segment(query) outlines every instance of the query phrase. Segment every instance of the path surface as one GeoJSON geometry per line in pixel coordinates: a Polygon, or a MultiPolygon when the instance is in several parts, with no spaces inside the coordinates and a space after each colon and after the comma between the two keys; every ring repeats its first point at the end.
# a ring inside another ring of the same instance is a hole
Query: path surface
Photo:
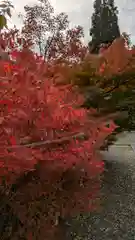
{"type": "Polygon", "coordinates": [[[109,152],[110,153],[105,153],[104,156],[108,163],[107,166],[107,171],[104,176],[103,186],[102,191],[102,198],[103,202],[101,211],[99,213],[88,216],[82,216],[80,220],[75,220],[69,221],[70,226],[69,226],[67,239],[80,240],[135,240],[135,153],[131,148],[129,149],[121,148],[117,149],[113,146],[109,152]]]}

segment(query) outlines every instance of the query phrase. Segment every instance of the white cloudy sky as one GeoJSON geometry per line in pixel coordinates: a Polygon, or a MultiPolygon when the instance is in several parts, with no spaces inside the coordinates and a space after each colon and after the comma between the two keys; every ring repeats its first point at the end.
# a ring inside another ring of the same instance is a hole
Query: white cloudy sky
{"type": "MultiPolygon", "coordinates": [[[[93,1],[95,0],[67,0],[69,1],[63,0],[50,0],[50,1],[54,7],[57,12],[63,11],[68,13],[69,19],[70,20],[72,25],[74,25],[79,24],[83,26],[85,31],[85,38],[87,42],[89,38],[89,34],[88,30],[90,27],[91,15],[93,11],[93,1]]],[[[119,24],[122,32],[124,31],[131,34],[132,38],[132,40],[135,44],[135,23],[134,19],[135,9],[135,0],[115,0],[116,5],[118,6],[119,12],[119,24]]],[[[37,0],[22,0],[24,1],[18,0],[12,0],[13,5],[14,4],[15,8],[13,16],[12,23],[16,25],[20,25],[20,23],[17,17],[17,13],[22,12],[23,12],[23,6],[27,4],[32,3],[37,0]]]]}

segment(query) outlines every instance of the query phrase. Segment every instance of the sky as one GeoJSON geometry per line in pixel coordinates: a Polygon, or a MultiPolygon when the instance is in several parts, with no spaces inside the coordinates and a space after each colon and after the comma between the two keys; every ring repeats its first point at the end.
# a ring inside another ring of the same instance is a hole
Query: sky
{"type": "MultiPolygon", "coordinates": [[[[79,25],[83,26],[85,35],[85,40],[87,43],[90,39],[89,34],[89,29],[91,25],[91,16],[93,12],[93,4],[94,0],[67,0],[69,1],[63,0],[50,0],[50,1],[54,8],[56,12],[65,12],[68,14],[71,26],[78,25],[79,25]]],[[[126,32],[131,35],[132,43],[135,44],[135,23],[134,19],[135,9],[135,0],[115,0],[115,4],[118,8],[119,12],[119,24],[121,32],[126,32]]],[[[21,22],[18,18],[17,15],[19,12],[23,12],[23,9],[24,5],[33,3],[37,0],[22,0],[24,1],[16,0],[12,0],[13,5],[14,4],[15,8],[11,22],[12,23],[17,26],[21,26],[21,22]]]]}

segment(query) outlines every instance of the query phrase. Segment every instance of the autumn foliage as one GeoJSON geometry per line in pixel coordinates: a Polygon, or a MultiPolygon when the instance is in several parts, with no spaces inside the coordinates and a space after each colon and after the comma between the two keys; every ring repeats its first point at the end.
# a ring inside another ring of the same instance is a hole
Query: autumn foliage
{"type": "Polygon", "coordinates": [[[92,210],[95,205],[94,201],[100,189],[100,176],[104,169],[104,165],[98,152],[106,137],[117,127],[108,119],[104,117],[96,119],[93,115],[95,109],[86,110],[80,107],[83,103],[84,99],[79,93],[77,88],[71,85],[57,86],[52,76],[48,75],[48,68],[55,69],[54,63],[50,64],[46,63],[31,51],[24,45],[21,51],[16,48],[11,48],[11,54],[15,62],[0,62],[0,159],[0,175],[1,187],[8,196],[9,204],[26,230],[18,232],[15,239],[20,238],[21,234],[25,234],[26,240],[31,233],[32,239],[45,239],[47,232],[55,223],[59,215],[63,218],[69,215],[73,215],[82,211],[92,210]]]}
{"type": "MultiPolygon", "coordinates": [[[[109,53],[110,50],[104,52],[98,56],[92,55],[84,58],[88,49],[82,43],[83,29],[79,26],[69,30],[67,14],[61,13],[55,16],[54,11],[49,2],[40,0],[40,5],[34,5],[33,7],[25,6],[26,15],[21,35],[16,29],[2,33],[0,37],[0,45],[4,51],[9,51],[9,59],[5,63],[4,58],[0,62],[0,192],[2,201],[8,206],[19,221],[19,228],[8,234],[9,239],[48,240],[56,240],[56,228],[60,218],[65,219],[70,216],[83,212],[93,211],[97,206],[97,198],[100,193],[100,189],[101,177],[104,170],[104,164],[100,155],[99,150],[108,136],[115,130],[116,126],[110,119],[109,115],[96,117],[97,111],[90,106],[88,110],[82,107],[85,100],[81,94],[79,89],[76,85],[76,80],[84,79],[91,83],[94,78],[94,86],[100,87],[103,82],[96,81],[99,76],[104,82],[116,69],[112,67],[118,67],[117,72],[121,65],[121,53],[117,59],[114,56],[116,52],[112,50],[113,54],[109,53]],[[32,51],[33,44],[38,45],[41,56],[39,56],[32,51]],[[106,73],[107,78],[103,78],[106,73]]],[[[128,55],[129,51],[124,48],[123,55],[123,60],[128,55]]],[[[113,45],[109,49],[114,49],[113,45]]]]}

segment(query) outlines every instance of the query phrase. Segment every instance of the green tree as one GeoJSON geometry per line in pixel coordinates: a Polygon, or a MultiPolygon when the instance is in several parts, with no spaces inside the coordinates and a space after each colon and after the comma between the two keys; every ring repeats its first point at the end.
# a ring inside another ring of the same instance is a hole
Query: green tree
{"type": "Polygon", "coordinates": [[[90,31],[90,35],[92,39],[91,44],[90,42],[89,46],[94,46],[92,50],[93,50],[94,53],[98,53],[99,48],[101,43],[112,43],[114,39],[120,37],[120,31],[118,23],[118,12],[117,8],[114,3],[114,0],[95,0],[94,5],[94,12],[92,16],[92,25],[90,31]]]}

